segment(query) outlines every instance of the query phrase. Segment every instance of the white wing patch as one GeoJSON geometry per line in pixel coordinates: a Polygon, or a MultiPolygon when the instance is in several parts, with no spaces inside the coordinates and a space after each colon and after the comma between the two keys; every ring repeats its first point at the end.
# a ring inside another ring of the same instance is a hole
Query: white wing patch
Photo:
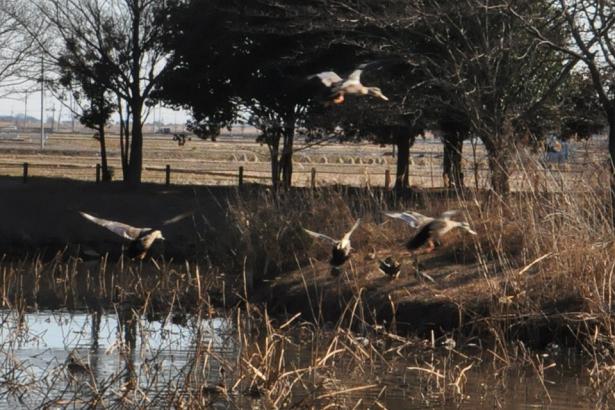
{"type": "Polygon", "coordinates": [[[356,69],[348,76],[347,80],[349,81],[356,82],[360,82],[360,78],[363,71],[362,69],[356,69]]]}
{"type": "Polygon", "coordinates": [[[391,218],[399,219],[403,221],[413,228],[417,228],[421,223],[422,222],[418,218],[411,214],[406,212],[385,212],[385,215],[391,218]]]}
{"type": "Polygon", "coordinates": [[[328,236],[323,234],[308,230],[309,229],[303,228],[303,230],[311,236],[318,239],[325,240],[330,242],[334,245],[337,245],[339,241],[328,236]]]}
{"type": "Polygon", "coordinates": [[[107,220],[100,218],[95,217],[84,212],[80,212],[81,215],[87,219],[99,225],[104,227],[114,233],[126,239],[134,240],[139,236],[142,231],[146,230],[150,230],[150,228],[136,228],[129,225],[114,221],[107,220]]]}
{"type": "Polygon", "coordinates": [[[420,213],[412,211],[407,212],[407,213],[413,216],[418,220],[420,225],[422,225],[430,222],[434,220],[434,218],[426,216],[420,213]]]}
{"type": "Polygon", "coordinates": [[[327,71],[308,77],[311,78],[315,77],[319,78],[322,83],[327,87],[332,87],[334,84],[342,82],[343,80],[338,74],[332,71],[327,71]]]}
{"type": "Polygon", "coordinates": [[[345,248],[350,246],[350,238],[352,234],[357,228],[359,225],[361,220],[357,218],[357,220],[353,226],[343,237],[340,242],[340,246],[341,248],[345,248]]]}
{"type": "Polygon", "coordinates": [[[176,223],[184,219],[193,215],[195,211],[189,211],[182,213],[175,216],[169,219],[165,220],[162,224],[163,225],[167,225],[176,223]]]}
{"type": "Polygon", "coordinates": [[[440,216],[439,219],[450,219],[454,216],[460,213],[460,211],[456,210],[451,210],[443,212],[440,216]]]}

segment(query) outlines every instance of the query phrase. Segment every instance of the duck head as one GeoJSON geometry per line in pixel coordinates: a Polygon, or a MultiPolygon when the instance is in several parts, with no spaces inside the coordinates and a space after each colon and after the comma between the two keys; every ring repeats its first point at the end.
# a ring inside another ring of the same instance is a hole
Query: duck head
{"type": "Polygon", "coordinates": [[[386,101],[389,101],[388,97],[384,95],[379,87],[366,87],[365,90],[366,90],[366,94],[368,94],[386,101]]]}

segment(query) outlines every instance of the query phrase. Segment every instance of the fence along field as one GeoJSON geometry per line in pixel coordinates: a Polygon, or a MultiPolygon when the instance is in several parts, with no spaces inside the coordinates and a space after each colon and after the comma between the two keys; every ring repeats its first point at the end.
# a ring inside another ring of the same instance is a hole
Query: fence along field
{"type": "MultiPolygon", "coordinates": [[[[270,165],[266,146],[255,142],[251,137],[244,138],[222,137],[216,142],[193,139],[180,147],[170,136],[150,135],[145,138],[143,181],[153,183],[208,185],[236,185],[240,182],[266,184],[270,183],[270,165]]],[[[320,145],[298,145],[294,158],[293,185],[298,186],[324,186],[334,184],[343,184],[353,186],[392,186],[395,172],[395,159],[390,145],[384,146],[369,143],[351,144],[332,143],[320,145]]],[[[18,139],[0,140],[0,175],[15,177],[45,177],[95,181],[100,177],[98,142],[89,135],[51,134],[43,151],[39,149],[38,135],[27,134],[18,139]]],[[[511,173],[511,186],[513,190],[522,191],[531,184],[548,191],[581,190],[591,182],[606,183],[606,138],[598,136],[588,141],[572,142],[569,160],[559,163],[545,160],[544,152],[532,153],[529,149],[521,148],[517,153],[511,173]]],[[[437,138],[418,139],[411,151],[410,184],[422,188],[437,188],[443,186],[442,169],[442,145],[437,138]]],[[[481,145],[465,141],[463,156],[463,170],[467,187],[485,188],[490,184],[485,151],[481,145]]],[[[107,136],[109,164],[113,169],[115,180],[121,179],[121,171],[118,135],[107,136]]]]}

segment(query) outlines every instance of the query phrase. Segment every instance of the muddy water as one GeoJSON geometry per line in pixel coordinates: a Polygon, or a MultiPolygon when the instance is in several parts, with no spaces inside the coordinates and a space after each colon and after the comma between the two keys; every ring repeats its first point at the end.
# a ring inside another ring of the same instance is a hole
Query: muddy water
{"type": "MultiPolygon", "coordinates": [[[[115,314],[94,315],[89,313],[45,312],[32,313],[19,317],[12,312],[0,311],[0,408],[78,407],[97,394],[108,400],[120,400],[123,407],[131,408],[130,394],[146,392],[148,399],[139,403],[148,403],[155,408],[169,394],[173,394],[185,384],[183,376],[193,361],[198,343],[208,345],[215,354],[202,363],[203,378],[194,382],[213,386],[220,381],[220,363],[236,363],[239,352],[234,322],[227,319],[215,319],[179,324],[170,320],[149,322],[141,319],[136,326],[125,326],[115,314]],[[82,372],[83,368],[66,366],[72,356],[76,363],[86,363],[91,371],[82,372]]],[[[374,363],[360,370],[355,361],[334,363],[334,378],[348,389],[370,385],[374,386],[340,395],[336,402],[338,408],[371,408],[406,409],[439,408],[496,408],[515,409],[538,408],[568,409],[591,408],[592,394],[581,359],[556,349],[541,354],[540,361],[544,367],[544,380],[536,375],[540,372],[525,367],[520,369],[498,368],[498,360],[468,360],[469,357],[480,357],[476,347],[469,346],[465,353],[453,353],[442,348],[426,353],[395,355],[374,363]],[[459,391],[435,374],[444,374],[449,367],[456,375],[471,363],[459,391]],[[432,366],[433,372],[426,371],[432,366]]],[[[302,366],[309,362],[314,347],[300,342],[287,351],[286,363],[302,366]]],[[[209,404],[216,408],[266,408],[257,400],[249,399],[238,393],[231,401],[218,400],[209,404]]],[[[226,384],[232,384],[233,374],[225,374],[226,384]]]]}

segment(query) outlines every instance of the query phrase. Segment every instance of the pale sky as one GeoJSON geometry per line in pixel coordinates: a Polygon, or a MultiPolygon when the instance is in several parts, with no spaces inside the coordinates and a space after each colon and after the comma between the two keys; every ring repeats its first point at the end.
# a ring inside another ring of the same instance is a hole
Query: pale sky
{"type": "MultiPolygon", "coordinates": [[[[40,119],[40,91],[28,93],[27,106],[24,93],[15,93],[4,97],[0,97],[0,115],[22,115],[27,108],[27,115],[40,119]]],[[[177,111],[162,107],[156,107],[155,117],[157,122],[160,117],[163,123],[171,123],[184,124],[189,117],[189,113],[183,110],[177,111]]],[[[51,109],[55,108],[55,114],[56,122],[61,114],[61,121],[69,121],[72,117],[67,107],[65,107],[49,93],[47,91],[45,102],[46,113],[44,117],[49,117],[52,113],[51,109]]],[[[154,114],[152,110],[147,119],[148,123],[153,122],[154,118],[154,114]]]]}

